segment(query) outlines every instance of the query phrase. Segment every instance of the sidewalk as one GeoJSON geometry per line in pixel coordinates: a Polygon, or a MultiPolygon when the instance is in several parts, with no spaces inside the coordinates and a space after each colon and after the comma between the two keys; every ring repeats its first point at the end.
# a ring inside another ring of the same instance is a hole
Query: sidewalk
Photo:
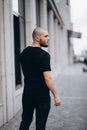
{"type": "MultiPolygon", "coordinates": [[[[58,90],[58,92],[62,102],[60,107],[55,107],[54,105],[53,96],[52,99],[51,110],[49,116],[47,124],[47,129],[45,130],[87,130],[87,73],[84,74],[82,71],[82,69],[83,65],[77,64],[71,66],[66,68],[57,78],[55,82],[55,84],[58,90]]],[[[0,129],[1,130],[18,130],[20,124],[21,118],[21,113],[22,111],[20,110],[13,119],[12,119],[5,125],[1,128],[0,129]]],[[[34,120],[32,123],[30,130],[35,130],[35,117],[34,120]]]]}
{"type": "MultiPolygon", "coordinates": [[[[79,75],[83,75],[84,74],[82,70],[82,68],[86,65],[79,63],[77,64],[73,64],[65,68],[61,73],[63,75],[70,75],[68,74],[73,75],[71,74],[79,75]]],[[[86,74],[87,74],[87,73],[86,72],[86,74]]]]}

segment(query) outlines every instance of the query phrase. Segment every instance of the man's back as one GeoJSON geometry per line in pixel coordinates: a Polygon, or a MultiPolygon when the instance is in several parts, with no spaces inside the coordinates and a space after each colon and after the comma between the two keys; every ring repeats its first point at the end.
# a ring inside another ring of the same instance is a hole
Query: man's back
{"type": "Polygon", "coordinates": [[[43,95],[41,94],[45,95],[44,94],[48,95],[49,91],[44,79],[43,75],[43,71],[51,70],[50,67],[50,57],[48,53],[43,50],[39,47],[28,47],[20,54],[20,58],[23,72],[25,80],[25,88],[30,92],[28,93],[36,94],[40,94],[43,95]]]}

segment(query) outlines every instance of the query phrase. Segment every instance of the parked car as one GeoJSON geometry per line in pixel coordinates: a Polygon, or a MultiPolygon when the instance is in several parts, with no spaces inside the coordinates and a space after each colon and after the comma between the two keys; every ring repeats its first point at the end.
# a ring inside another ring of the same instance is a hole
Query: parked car
{"type": "Polygon", "coordinates": [[[82,56],[74,56],[73,61],[74,59],[74,63],[84,63],[84,57],[82,56]]]}

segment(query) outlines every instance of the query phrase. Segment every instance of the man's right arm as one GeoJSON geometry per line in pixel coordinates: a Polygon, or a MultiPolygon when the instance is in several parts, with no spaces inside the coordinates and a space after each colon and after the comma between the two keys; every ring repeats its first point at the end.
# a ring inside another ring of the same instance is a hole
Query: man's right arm
{"type": "Polygon", "coordinates": [[[62,103],[61,102],[56,89],[54,85],[54,81],[51,74],[51,71],[44,71],[43,73],[46,84],[47,85],[49,89],[52,93],[54,97],[55,105],[58,106],[62,103]]]}

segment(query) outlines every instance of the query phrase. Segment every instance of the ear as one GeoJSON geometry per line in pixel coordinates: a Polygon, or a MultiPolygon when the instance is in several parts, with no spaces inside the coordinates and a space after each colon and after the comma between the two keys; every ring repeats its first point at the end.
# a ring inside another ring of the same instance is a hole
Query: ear
{"type": "Polygon", "coordinates": [[[40,40],[40,36],[36,36],[35,39],[38,43],[40,40]]]}

